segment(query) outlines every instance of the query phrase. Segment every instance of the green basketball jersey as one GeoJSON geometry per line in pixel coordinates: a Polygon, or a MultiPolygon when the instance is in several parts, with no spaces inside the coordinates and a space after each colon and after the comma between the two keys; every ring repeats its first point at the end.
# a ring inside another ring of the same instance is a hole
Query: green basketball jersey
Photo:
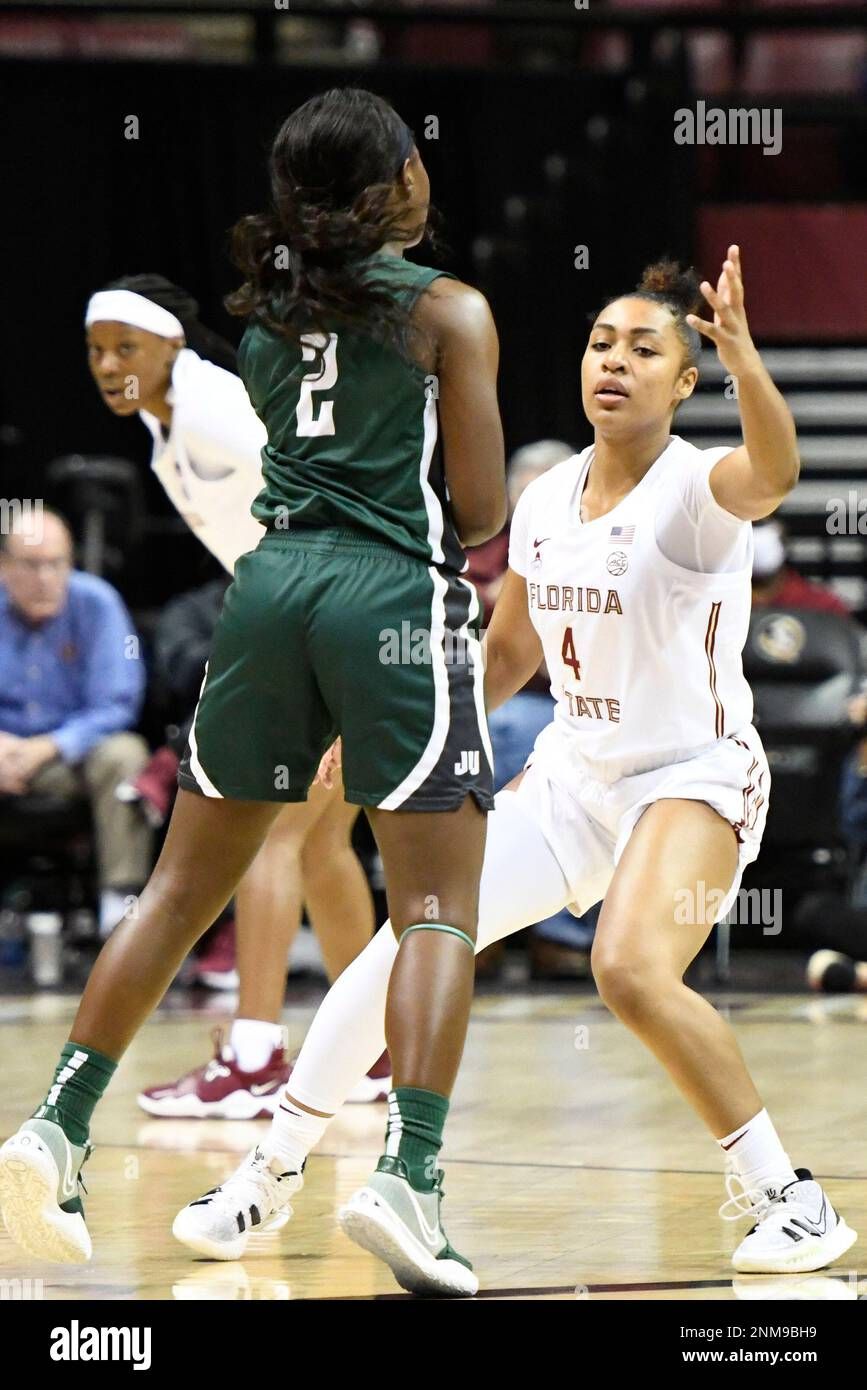
{"type": "MultiPolygon", "coordinates": [[[[363,530],[407,553],[456,572],[467,564],[451,518],[439,441],[436,380],[393,348],[358,330],[330,332],[319,340],[324,348],[324,368],[318,373],[312,341],[295,344],[259,324],[248,326],[239,349],[239,370],[254,408],[267,429],[268,439],[262,453],[265,486],[253,504],[253,515],[271,530],[343,526],[363,530]]],[[[414,264],[396,256],[376,255],[361,264],[372,267],[377,281],[385,280],[408,309],[432,281],[447,272],[414,264]]]]}

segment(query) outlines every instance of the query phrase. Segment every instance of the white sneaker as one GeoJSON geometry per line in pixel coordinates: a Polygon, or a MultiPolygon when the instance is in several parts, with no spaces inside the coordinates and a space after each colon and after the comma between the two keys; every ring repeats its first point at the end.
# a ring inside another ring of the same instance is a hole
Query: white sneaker
{"type": "Polygon", "coordinates": [[[59,1124],[44,1119],[30,1118],[0,1147],[0,1208],[7,1231],[12,1240],[33,1257],[61,1263],[83,1263],[91,1259],[92,1247],[79,1190],[85,1190],[80,1170],[92,1151],[89,1144],[76,1145],[69,1141],[59,1124]]]}
{"type": "Polygon", "coordinates": [[[435,1188],[429,1192],[419,1192],[410,1186],[405,1163],[399,1157],[383,1155],[366,1185],[354,1193],[338,1213],[338,1221],[345,1234],[357,1244],[388,1264],[401,1287],[417,1295],[460,1297],[475,1296],[480,1285],[469,1261],[455,1251],[442,1228],[440,1210],[443,1194],[443,1170],[437,1170],[435,1188]]]}
{"type": "Polygon", "coordinates": [[[804,1273],[821,1269],[840,1257],[856,1242],[857,1235],[836,1212],[819,1184],[814,1181],[808,1169],[798,1169],[794,1180],[777,1192],[772,1189],[749,1190],[732,1170],[725,1179],[730,1199],[720,1207],[720,1215],[727,1220],[735,1220],[744,1215],[756,1216],[755,1224],[731,1256],[734,1267],[739,1273],[804,1273]]]}
{"type": "Polygon", "coordinates": [[[282,1171],[280,1159],[269,1159],[257,1145],[225,1182],[184,1207],[175,1218],[172,1231],[179,1241],[198,1253],[220,1260],[241,1259],[251,1234],[277,1231],[289,1221],[293,1211],[288,1199],[303,1187],[302,1173],[282,1171]]]}

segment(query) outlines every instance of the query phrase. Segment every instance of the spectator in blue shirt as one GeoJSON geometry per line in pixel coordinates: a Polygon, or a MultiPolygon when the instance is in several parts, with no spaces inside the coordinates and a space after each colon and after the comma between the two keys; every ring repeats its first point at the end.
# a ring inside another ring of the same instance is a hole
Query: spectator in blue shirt
{"type": "Polygon", "coordinates": [[[0,797],[13,798],[30,793],[62,797],[88,796],[92,804],[100,885],[100,926],[104,935],[123,914],[127,896],[137,893],[147,880],[152,860],[152,832],[137,808],[116,799],[117,787],[136,776],[150,756],[144,739],[129,731],[135,727],[142,704],[146,678],[137,634],[118,592],[103,579],[73,569],[72,536],[60,515],[39,506],[16,515],[0,537],[0,797]]]}

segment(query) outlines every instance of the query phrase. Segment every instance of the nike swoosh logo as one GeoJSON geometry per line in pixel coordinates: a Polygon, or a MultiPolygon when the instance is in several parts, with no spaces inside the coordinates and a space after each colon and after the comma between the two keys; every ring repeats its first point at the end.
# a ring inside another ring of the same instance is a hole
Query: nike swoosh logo
{"type": "Polygon", "coordinates": [[[546,536],[545,538],[534,540],[534,548],[537,548],[551,538],[546,536]]]}
{"type": "Polygon", "coordinates": [[[64,1135],[64,1140],[66,1148],[66,1168],[61,1180],[61,1195],[64,1200],[69,1200],[77,1195],[77,1185],[72,1175],[72,1155],[71,1148],[68,1141],[64,1135]]]}
{"type": "Polygon", "coordinates": [[[427,1221],[414,1192],[411,1187],[407,1186],[407,1190],[426,1243],[432,1248],[440,1245],[440,1233],[438,1227],[438,1223],[432,1226],[427,1221]]]}
{"type": "Polygon", "coordinates": [[[279,1087],[279,1082],[273,1082],[266,1083],[257,1083],[250,1086],[250,1092],[257,1097],[274,1091],[275,1087],[279,1087]]]}
{"type": "Polygon", "coordinates": [[[211,1082],[219,1077],[231,1075],[229,1068],[218,1062],[211,1061],[205,1070],[203,1078],[206,1082],[211,1082]]]}
{"type": "Polygon", "coordinates": [[[730,1144],[724,1144],[720,1146],[726,1151],[730,1150],[735,1144],[749,1132],[749,1127],[748,1127],[733,1139],[730,1144]]]}

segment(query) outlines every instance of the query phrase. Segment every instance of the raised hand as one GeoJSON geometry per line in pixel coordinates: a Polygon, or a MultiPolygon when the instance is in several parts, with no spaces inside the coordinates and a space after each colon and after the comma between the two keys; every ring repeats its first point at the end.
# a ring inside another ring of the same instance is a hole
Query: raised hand
{"type": "Polygon", "coordinates": [[[713,323],[693,314],[687,315],[687,322],[714,343],[720,360],[725,369],[736,378],[755,366],[759,356],[750,334],[744,304],[743,282],[739,246],[730,245],[715,290],[707,280],[700,284],[701,292],[714,312],[713,323]]]}

